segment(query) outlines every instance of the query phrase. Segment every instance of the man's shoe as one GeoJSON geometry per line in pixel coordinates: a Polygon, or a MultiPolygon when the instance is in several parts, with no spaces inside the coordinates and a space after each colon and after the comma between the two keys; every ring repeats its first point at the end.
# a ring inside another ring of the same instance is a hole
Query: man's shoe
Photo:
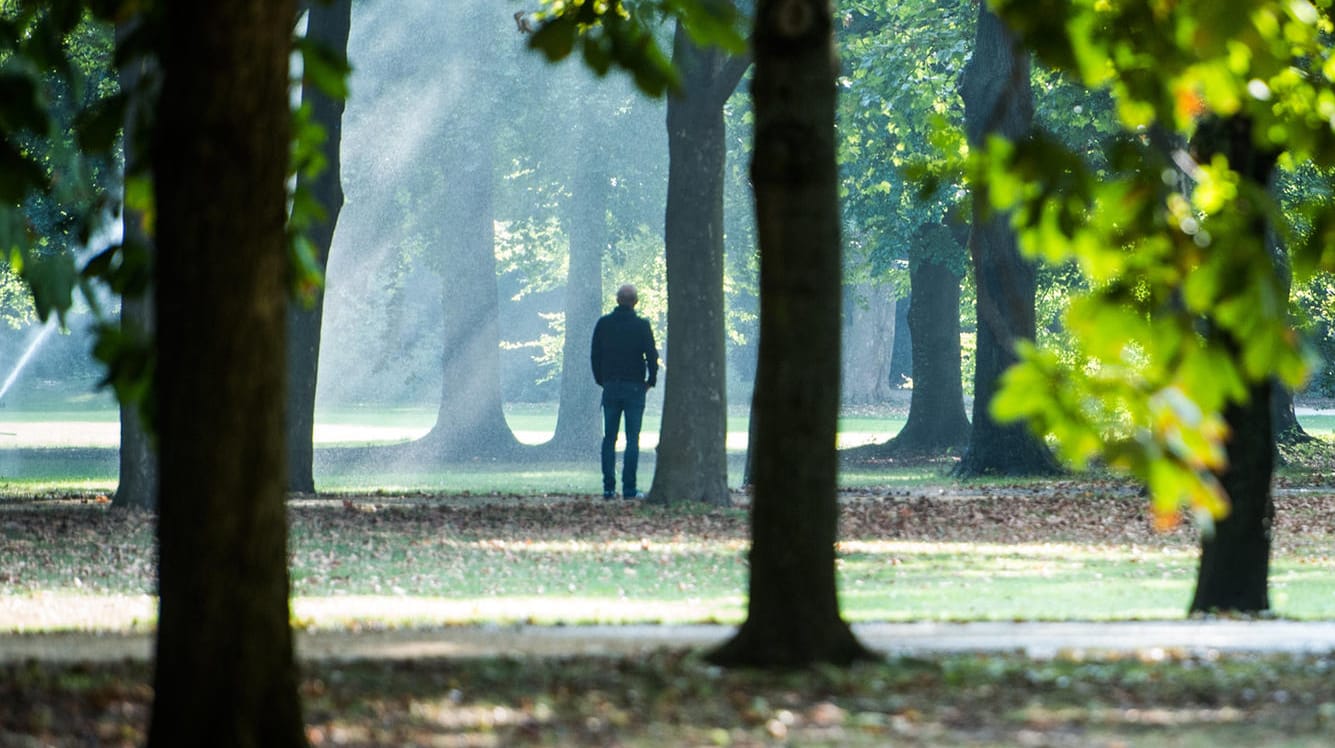
{"type": "Polygon", "coordinates": [[[616,500],[616,493],[612,491],[603,491],[603,500],[616,500]]]}
{"type": "Polygon", "coordinates": [[[642,492],[637,491],[637,492],[627,494],[623,494],[623,499],[628,500],[642,500],[646,498],[646,495],[642,492]]]}

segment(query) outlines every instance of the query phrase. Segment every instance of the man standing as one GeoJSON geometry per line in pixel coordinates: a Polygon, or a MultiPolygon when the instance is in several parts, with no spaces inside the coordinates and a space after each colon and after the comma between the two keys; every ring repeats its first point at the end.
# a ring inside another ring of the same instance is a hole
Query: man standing
{"type": "Polygon", "coordinates": [[[604,414],[604,436],[601,449],[604,499],[615,499],[615,447],[622,414],[625,418],[626,443],[622,486],[624,499],[642,498],[636,489],[639,448],[638,443],[647,390],[655,386],[658,372],[658,355],[652,330],[648,320],[635,314],[634,308],[638,300],[636,288],[632,285],[621,285],[616,294],[617,308],[600,318],[594,328],[591,350],[591,360],[594,379],[603,390],[601,402],[604,414]]]}

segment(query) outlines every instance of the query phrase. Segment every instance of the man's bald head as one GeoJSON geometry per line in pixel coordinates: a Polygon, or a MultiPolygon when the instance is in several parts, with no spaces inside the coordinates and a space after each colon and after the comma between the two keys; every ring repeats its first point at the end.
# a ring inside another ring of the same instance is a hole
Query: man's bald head
{"type": "Polygon", "coordinates": [[[637,290],[635,286],[630,284],[624,284],[616,291],[616,300],[618,305],[629,308],[633,308],[636,304],[638,299],[637,290]]]}

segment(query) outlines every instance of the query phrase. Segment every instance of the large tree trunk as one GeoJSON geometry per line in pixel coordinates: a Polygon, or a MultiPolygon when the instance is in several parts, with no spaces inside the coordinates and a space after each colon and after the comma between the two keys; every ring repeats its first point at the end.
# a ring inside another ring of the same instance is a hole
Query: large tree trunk
{"type": "Polygon", "coordinates": [[[513,457],[519,445],[505,418],[500,381],[499,294],[494,246],[493,191],[494,126],[481,115],[486,108],[466,113],[471,119],[457,118],[446,146],[446,165],[443,171],[449,180],[443,217],[442,296],[444,308],[442,395],[436,423],[420,444],[438,458],[447,461],[513,457]]]}
{"type": "Polygon", "coordinates": [[[1190,612],[1261,612],[1269,609],[1268,572],[1274,514],[1274,506],[1270,488],[1274,458],[1270,413],[1270,381],[1251,387],[1248,403],[1230,405],[1224,412],[1230,435],[1226,450],[1229,467],[1219,478],[1230,502],[1229,515],[1215,524],[1214,532],[1203,537],[1195,592],[1190,607],[1190,612]]]}
{"type": "MultiPolygon", "coordinates": [[[[1023,423],[1000,424],[992,419],[989,406],[1004,371],[1017,361],[1015,343],[1036,338],[1035,304],[1036,274],[1034,264],[1021,256],[1009,216],[990,211],[986,195],[976,194],[973,200],[973,228],[969,242],[977,291],[977,343],[973,413],[970,443],[957,471],[964,476],[1049,474],[1058,470],[1055,460],[1043,442],[1023,423]]],[[[1000,19],[980,3],[974,53],[961,76],[968,141],[979,148],[994,133],[1016,141],[1029,134],[1033,113],[1028,55],[1000,19]]]]}
{"type": "MultiPolygon", "coordinates": [[[[323,288],[312,288],[309,305],[292,304],[288,313],[286,442],[289,492],[314,493],[313,465],[314,453],[314,416],[323,303],[323,288]]],[[[344,200],[341,178],[341,138],[344,101],[327,96],[310,83],[303,83],[302,99],[311,103],[313,121],[324,129],[326,137],[321,147],[327,166],[308,184],[312,194],[326,212],[324,219],[309,227],[308,236],[317,253],[316,261],[321,272],[326,268],[333,236],[344,200]]],[[[335,0],[331,2],[310,2],[306,37],[324,45],[335,54],[346,59],[352,0],[335,0]]],[[[304,184],[309,178],[300,173],[297,179],[304,184]]]]}
{"type": "Polygon", "coordinates": [[[755,191],[760,252],[760,354],[754,398],[755,444],[748,617],[734,637],[709,655],[713,662],[733,666],[800,667],[819,662],[845,664],[872,656],[841,618],[835,576],[837,519],[835,438],[839,400],[841,249],[834,134],[836,55],[833,47],[831,10],[828,0],[761,0],[756,14],[754,44],[756,69],[752,87],[756,125],[751,173],[755,191]]]}
{"type": "Polygon", "coordinates": [[[599,414],[600,394],[589,367],[592,330],[602,311],[602,258],[609,241],[607,212],[610,184],[602,142],[607,132],[591,114],[582,122],[572,190],[572,205],[567,222],[570,245],[565,294],[565,332],[563,341],[559,409],[553,437],[546,447],[554,454],[565,457],[594,457],[598,452],[602,426],[599,414]]]}
{"type": "Polygon", "coordinates": [[[218,0],[166,4],[161,63],[165,74],[153,151],[157,213],[156,306],[158,327],[157,396],[161,462],[158,569],[160,601],[154,681],[155,700],[147,738],[149,746],[305,746],[291,634],[287,566],[283,414],[286,289],[286,173],[290,146],[288,66],[296,8],[293,0],[218,0]]]}
{"type": "MultiPolygon", "coordinates": [[[[1213,534],[1204,534],[1195,593],[1190,608],[1191,613],[1222,611],[1252,613],[1268,610],[1268,570],[1275,508],[1270,490],[1275,458],[1275,430],[1272,421],[1272,390],[1277,385],[1268,380],[1251,386],[1247,403],[1229,405],[1224,413],[1229,432],[1226,448],[1228,468],[1218,477],[1231,505],[1228,516],[1217,522],[1213,534]]],[[[1230,167],[1258,186],[1269,184],[1278,155],[1255,147],[1251,122],[1242,116],[1203,122],[1192,145],[1199,159],[1207,160],[1219,152],[1227,157],[1230,167]]],[[[1252,228],[1259,245],[1267,248],[1270,236],[1265,220],[1257,217],[1252,228]]],[[[1281,264],[1272,244],[1268,249],[1282,286],[1287,283],[1287,264],[1281,264]]],[[[1235,361],[1239,359],[1236,340],[1223,341],[1233,348],[1235,361]]]]}
{"type": "Polygon", "coordinates": [[[728,506],[726,443],[726,333],[724,307],[723,189],[726,148],[723,106],[746,68],[746,61],[733,60],[719,50],[698,48],[680,25],[675,34],[673,60],[684,75],[683,93],[668,100],[669,176],[665,224],[668,313],[664,405],[654,476],[648,501],[663,504],[693,501],[728,506]]]}
{"type": "Polygon", "coordinates": [[[504,459],[517,455],[519,444],[505,419],[501,386],[499,296],[494,224],[495,149],[498,125],[496,109],[484,93],[501,83],[495,75],[500,34],[505,30],[479,6],[468,6],[452,16],[441,44],[441,84],[447,92],[447,112],[441,134],[442,169],[446,192],[441,217],[441,275],[443,280],[442,391],[436,422],[417,447],[436,459],[448,462],[478,459],[504,459]]]}
{"type": "MultiPolygon", "coordinates": [[[[118,484],[112,499],[112,507],[152,510],[157,508],[158,490],[157,454],[152,443],[141,403],[122,403],[120,410],[120,439],[118,484]]],[[[120,77],[121,89],[129,94],[132,104],[128,107],[123,129],[124,173],[127,177],[145,171],[149,155],[142,152],[146,134],[139,130],[144,108],[152,105],[151,96],[142,89],[148,85],[148,62],[140,58],[122,67],[120,77]]],[[[121,331],[129,338],[148,342],[153,334],[153,309],[148,290],[142,297],[128,293],[121,299],[121,331]]],[[[126,207],[122,216],[123,242],[126,246],[137,245],[145,253],[152,253],[152,241],[144,229],[142,215],[126,207]]],[[[118,46],[140,21],[119,25],[116,30],[118,46]]]]}
{"type": "Polygon", "coordinates": [[[970,425],[964,409],[959,314],[963,257],[962,238],[945,225],[921,226],[910,250],[910,299],[907,324],[911,335],[913,370],[909,415],[905,425],[895,437],[884,443],[847,450],[844,455],[852,461],[934,456],[962,450],[968,444],[970,425]]]}
{"type": "Polygon", "coordinates": [[[846,303],[842,377],[842,401],[848,404],[882,403],[889,398],[889,368],[894,342],[896,301],[888,285],[867,282],[852,288],[856,298],[846,303]]]}
{"type": "Polygon", "coordinates": [[[1291,446],[1316,442],[1317,438],[1306,432],[1297,418],[1293,392],[1281,383],[1275,382],[1271,389],[1271,418],[1276,444],[1291,446]]]}
{"type": "MultiPolygon", "coordinates": [[[[1276,444],[1288,447],[1315,442],[1316,438],[1306,432],[1297,418],[1293,391],[1277,380],[1271,388],[1271,420],[1276,444]]],[[[1288,303],[1292,290],[1292,270],[1287,250],[1274,230],[1267,230],[1267,248],[1273,261],[1282,290],[1282,297],[1288,303]]],[[[1272,176],[1269,184],[1272,194],[1276,194],[1272,176]]],[[[1285,459],[1281,452],[1280,459],[1285,459]]]]}

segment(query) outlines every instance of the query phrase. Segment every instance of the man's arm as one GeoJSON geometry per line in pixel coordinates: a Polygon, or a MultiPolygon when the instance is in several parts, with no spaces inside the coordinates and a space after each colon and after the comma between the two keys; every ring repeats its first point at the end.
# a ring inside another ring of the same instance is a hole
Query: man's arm
{"type": "Polygon", "coordinates": [[[594,328],[591,344],[590,354],[590,358],[594,381],[600,386],[603,386],[602,377],[602,368],[601,364],[602,354],[601,338],[603,333],[602,326],[602,321],[600,318],[594,328]]]}
{"type": "Polygon", "coordinates": [[[648,370],[647,387],[651,388],[656,386],[657,375],[659,366],[659,362],[657,349],[652,327],[646,319],[644,327],[646,335],[646,347],[644,354],[648,370]]]}

